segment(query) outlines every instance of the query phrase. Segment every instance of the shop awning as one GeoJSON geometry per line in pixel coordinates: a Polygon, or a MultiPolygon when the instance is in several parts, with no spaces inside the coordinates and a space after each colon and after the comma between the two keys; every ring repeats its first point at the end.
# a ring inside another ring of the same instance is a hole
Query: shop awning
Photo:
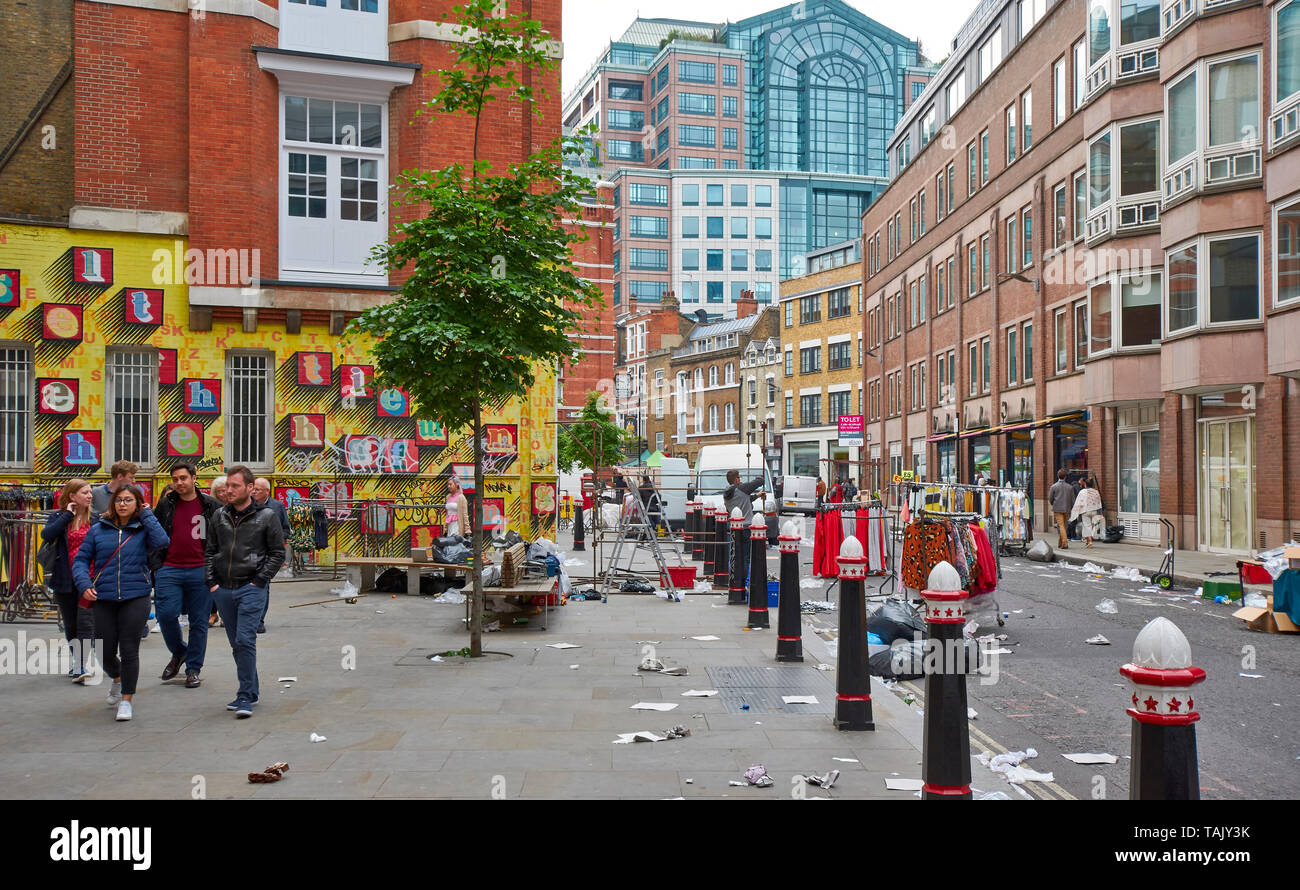
{"type": "Polygon", "coordinates": [[[956,438],[957,434],[954,430],[954,432],[941,433],[927,438],[927,443],[932,443],[946,441],[956,438]]]}
{"type": "Polygon", "coordinates": [[[1040,421],[1034,422],[1033,427],[1039,428],[1062,422],[1079,419],[1087,419],[1088,415],[1088,411],[1078,411],[1052,416],[1040,421]]]}
{"type": "Polygon", "coordinates": [[[969,430],[961,434],[960,438],[965,439],[980,436],[984,436],[996,431],[997,428],[983,428],[977,429],[969,430]]]}
{"type": "Polygon", "coordinates": [[[997,431],[1002,432],[1013,432],[1031,429],[1036,425],[1036,421],[1025,421],[1021,422],[1016,422],[1004,425],[998,428],[997,431]]]}

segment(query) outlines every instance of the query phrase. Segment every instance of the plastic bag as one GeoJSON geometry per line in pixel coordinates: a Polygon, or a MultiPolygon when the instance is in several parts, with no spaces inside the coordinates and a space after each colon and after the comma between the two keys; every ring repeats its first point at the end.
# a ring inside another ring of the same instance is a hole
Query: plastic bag
{"type": "Polygon", "coordinates": [[[1105,614],[1118,614],[1118,609],[1116,603],[1110,599],[1104,599],[1095,607],[1098,612],[1105,614]]]}
{"type": "Polygon", "coordinates": [[[1026,550],[1025,554],[1028,559],[1041,562],[1052,562],[1055,558],[1055,552],[1051,545],[1044,539],[1038,539],[1031,545],[1026,550]]]}
{"type": "Polygon", "coordinates": [[[892,642],[897,640],[912,641],[918,633],[923,640],[928,634],[924,620],[920,614],[906,602],[896,599],[888,599],[876,610],[867,616],[867,631],[875,634],[883,640],[892,642]]]}
{"type": "Polygon", "coordinates": [[[472,554],[472,549],[463,543],[454,543],[444,548],[435,548],[434,554],[436,561],[454,565],[466,565],[472,554]]]}
{"type": "Polygon", "coordinates": [[[330,592],[340,597],[353,597],[357,596],[359,592],[358,588],[353,585],[350,580],[345,580],[344,585],[340,588],[333,588],[330,592]]]}
{"type": "Polygon", "coordinates": [[[908,680],[917,679],[924,676],[923,666],[925,654],[924,641],[900,642],[892,646],[868,645],[868,665],[870,674],[885,679],[908,680]]]}

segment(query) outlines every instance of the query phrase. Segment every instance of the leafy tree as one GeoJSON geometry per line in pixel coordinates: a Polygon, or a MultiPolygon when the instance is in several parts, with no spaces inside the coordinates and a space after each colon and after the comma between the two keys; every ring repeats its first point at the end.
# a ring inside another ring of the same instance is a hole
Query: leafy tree
{"type": "Polygon", "coordinates": [[[557,441],[558,461],[560,467],[567,470],[575,464],[589,470],[616,465],[624,459],[626,448],[635,444],[636,437],[619,427],[606,408],[601,405],[601,393],[593,391],[587,394],[585,405],[578,419],[561,428],[557,441]]]}
{"type": "Polygon", "coordinates": [[[396,226],[394,239],[375,248],[375,256],[389,272],[410,274],[394,301],[368,310],[353,322],[348,331],[371,335],[377,385],[402,387],[422,416],[442,420],[449,432],[471,427],[474,445],[474,558],[470,648],[473,656],[482,655],[482,577],[483,409],[526,394],[539,369],[578,359],[571,332],[581,328],[582,310],[603,305],[599,288],[576,275],[570,246],[586,237],[561,221],[581,217],[580,199],[592,190],[592,182],[561,163],[565,152],[581,150],[580,139],[563,139],[497,175],[480,156],[480,129],[485,108],[495,100],[520,104],[523,114],[538,114],[535,95],[545,92],[520,81],[521,71],[549,72],[557,66],[549,36],[538,23],[523,16],[497,16],[495,0],[472,0],[456,10],[465,42],[456,44],[457,65],[439,72],[441,88],[419,113],[472,116],[474,123],[471,164],[453,163],[441,169],[405,171],[396,179],[405,203],[419,206],[420,216],[396,226]]]}

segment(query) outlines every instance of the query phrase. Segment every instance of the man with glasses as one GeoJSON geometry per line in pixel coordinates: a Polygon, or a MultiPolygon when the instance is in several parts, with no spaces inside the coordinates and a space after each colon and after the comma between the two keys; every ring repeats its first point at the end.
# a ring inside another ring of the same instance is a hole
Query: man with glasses
{"type": "Polygon", "coordinates": [[[285,549],[283,532],[272,511],[261,508],[251,499],[255,476],[246,466],[238,465],[229,469],[227,475],[227,503],[215,513],[210,524],[205,553],[206,580],[212,593],[234,655],[239,683],[237,697],[226,706],[240,719],[251,717],[260,693],[256,662],[256,629],[265,611],[267,587],[284,562],[285,549]]]}
{"type": "Polygon", "coordinates": [[[172,656],[160,677],[164,681],[170,680],[178,674],[182,661],[186,666],[186,688],[197,688],[201,685],[200,674],[204,661],[212,597],[204,578],[205,549],[208,525],[221,504],[216,498],[198,491],[195,485],[195,466],[182,462],[171,470],[172,489],[160,499],[155,514],[170,539],[169,548],[150,554],[150,568],[154,572],[156,612],[160,631],[172,656]],[[188,616],[189,630],[188,645],[182,639],[178,618],[183,611],[188,616]]]}

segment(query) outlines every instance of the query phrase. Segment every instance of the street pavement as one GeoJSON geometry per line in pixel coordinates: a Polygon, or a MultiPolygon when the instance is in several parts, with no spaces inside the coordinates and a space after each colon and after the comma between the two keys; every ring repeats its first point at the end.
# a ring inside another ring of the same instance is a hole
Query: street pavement
{"type": "MultiPolygon", "coordinates": [[[[11,798],[597,798],[779,798],[915,799],[914,792],[886,790],[886,778],[920,779],[924,680],[874,687],[875,733],[840,733],[829,723],[834,701],[834,665],[839,612],[804,615],[804,665],[775,663],[775,630],[744,631],[747,610],[713,594],[690,594],[675,604],[651,595],[613,594],[607,603],[578,601],[552,611],[548,630],[511,628],[484,636],[489,657],[471,662],[459,657],[427,658],[466,645],[462,606],[386,594],[293,609],[288,605],[328,597],[339,580],[277,582],[266,634],[258,638],[263,700],[252,719],[236,720],[223,706],[235,694],[234,668],[222,629],[213,629],[200,690],[157,680],[168,655],[156,633],[142,646],[142,675],[133,722],[118,724],[104,702],[107,686],[76,687],[61,676],[3,675],[5,710],[0,719],[0,795],[11,798]],[[619,733],[662,732],[680,723],[692,732],[687,738],[615,746],[619,733]],[[764,763],[776,783],[770,788],[731,786],[754,763],[764,763]],[[795,774],[824,774],[833,768],[842,774],[830,792],[791,783],[795,774]],[[245,776],[283,760],[292,767],[279,784],[253,785],[245,776]],[[646,654],[689,671],[685,677],[636,670],[646,654]],[[818,705],[783,704],[782,694],[816,694],[818,705]],[[678,705],[667,712],[632,710],[639,701],[678,705]],[[691,690],[720,690],[715,697],[682,697],[691,690]]],[[[1119,668],[1130,656],[1133,639],[1149,618],[1166,614],[1189,636],[1194,661],[1210,674],[1198,693],[1202,796],[1209,798],[1267,798],[1300,796],[1291,690],[1300,672],[1300,639],[1249,632],[1227,607],[1194,599],[1189,590],[1142,594],[1139,584],[1006,557],[998,604],[1009,614],[1005,628],[980,628],[1008,635],[996,685],[970,684],[972,754],[1038,749],[1026,765],[1056,778],[1013,788],[975,762],[972,786],[1018,799],[1127,798],[1130,732],[1119,668]],[[1116,754],[1114,766],[1076,766],[1059,755],[1086,752],[1116,754]],[[1105,596],[1118,602],[1118,615],[1102,615],[1094,607],[1105,596]],[[1111,646],[1083,644],[1100,632],[1111,646]]],[[[0,625],[0,640],[56,636],[52,625],[0,625]]],[[[802,590],[804,599],[836,597],[838,587],[820,580],[802,590]]],[[[591,548],[570,555],[576,576],[591,572],[591,548]]],[[[649,568],[649,552],[638,550],[636,568],[649,568]]],[[[778,571],[778,553],[771,549],[767,570],[778,571]]],[[[800,554],[807,578],[812,547],[800,554]]]]}
{"type": "MultiPolygon", "coordinates": [[[[577,798],[817,798],[914,799],[914,792],[886,790],[885,778],[921,778],[921,717],[878,685],[875,732],[838,732],[831,724],[834,671],[816,671],[818,663],[835,664],[824,643],[807,633],[803,666],[777,665],[775,631],[743,631],[748,611],[712,594],[691,595],[676,604],[652,595],[611,595],[609,602],[574,602],[553,611],[547,631],[513,628],[485,635],[485,659],[427,658],[466,645],[462,606],[416,597],[373,594],[357,600],[289,609],[291,603],[322,599],[341,581],[276,582],[266,634],[257,641],[263,699],[251,719],[238,720],[224,708],[237,687],[223,630],[211,632],[202,688],[157,679],[168,655],[156,633],[142,647],[142,674],[132,722],[116,723],[104,701],[108,685],[77,687],[62,676],[5,675],[5,709],[0,721],[0,795],[13,798],[577,798]],[[614,745],[620,733],[663,732],[678,724],[691,730],[688,738],[614,745]],[[291,769],[278,784],[250,784],[245,775],[286,760],[291,769]],[[825,774],[834,768],[842,775],[829,791],[793,784],[795,774],[825,774]],[[646,653],[689,671],[685,677],[637,670],[646,653]],[[773,787],[733,786],[757,762],[767,766],[773,787]],[[780,694],[815,694],[818,705],[783,704],[780,694]],[[632,710],[640,702],[676,704],[667,712],[632,710]],[[690,689],[721,691],[714,697],[682,697],[690,689]]],[[[55,637],[52,625],[6,624],[0,638],[55,637]]],[[[1010,792],[1009,786],[991,779],[975,787],[1010,792]]]]}

